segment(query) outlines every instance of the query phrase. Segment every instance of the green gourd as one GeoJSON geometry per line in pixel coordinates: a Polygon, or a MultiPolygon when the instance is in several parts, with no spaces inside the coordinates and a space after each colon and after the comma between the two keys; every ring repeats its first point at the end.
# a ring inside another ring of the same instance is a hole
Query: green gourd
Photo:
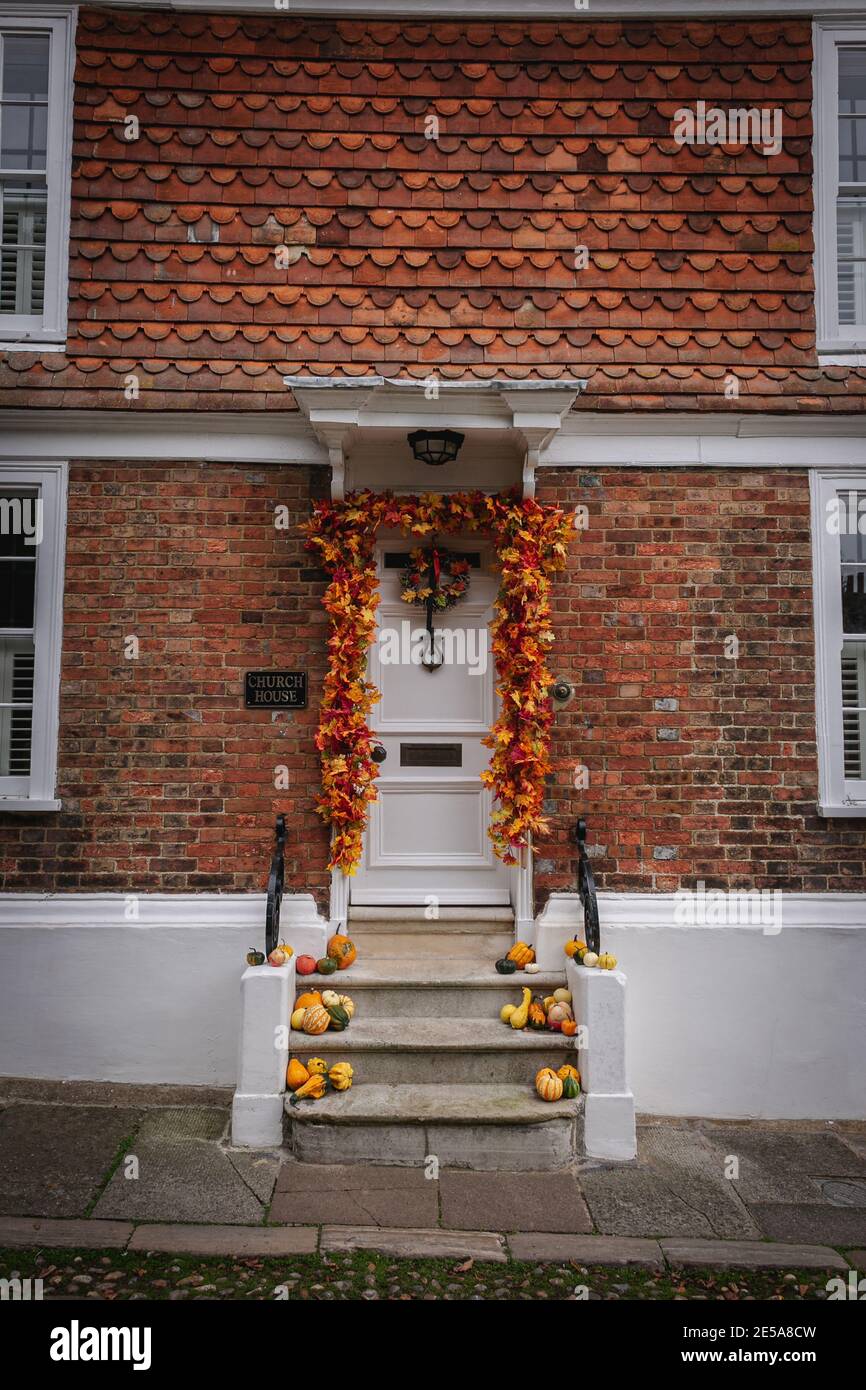
{"type": "Polygon", "coordinates": [[[563,1079],[563,1098],[568,1099],[576,1099],[580,1093],[580,1085],[573,1076],[569,1074],[563,1079]]]}
{"type": "Polygon", "coordinates": [[[330,1026],[333,1031],[342,1031],[347,1028],[350,1021],[350,1016],[346,1009],[340,1004],[327,1006],[327,1012],[331,1021],[330,1026]]]}
{"type": "Polygon", "coordinates": [[[497,972],[503,975],[509,975],[517,972],[517,963],[506,958],[501,958],[495,962],[495,968],[497,972]]]}
{"type": "Polygon", "coordinates": [[[337,969],[337,963],[329,957],[323,957],[317,961],[316,967],[317,973],[324,975],[330,975],[335,973],[337,969]]]}

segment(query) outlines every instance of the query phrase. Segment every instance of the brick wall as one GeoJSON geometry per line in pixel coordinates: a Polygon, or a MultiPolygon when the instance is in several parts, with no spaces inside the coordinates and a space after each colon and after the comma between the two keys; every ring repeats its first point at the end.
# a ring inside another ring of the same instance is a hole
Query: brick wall
{"type": "Polygon", "coordinates": [[[703,879],[709,885],[816,891],[866,890],[866,827],[863,822],[818,817],[808,479],[805,473],[618,469],[591,475],[566,470],[542,471],[538,499],[589,507],[589,527],[575,545],[571,570],[557,582],[555,672],[575,679],[578,693],[555,723],[555,769],[548,801],[554,834],[540,849],[537,882],[540,898],[552,888],[574,886],[575,854],[566,833],[580,813],[588,819],[599,885],[610,890],[671,891],[703,879]],[[737,660],[726,657],[724,640],[731,634],[740,642],[737,660]],[[587,790],[575,789],[575,768],[588,768],[587,790]]]}
{"type": "Polygon", "coordinates": [[[294,527],[309,515],[312,479],[306,468],[262,469],[179,463],[137,465],[76,463],[71,470],[62,677],[58,793],[64,802],[61,814],[0,815],[0,887],[6,890],[123,891],[261,890],[265,887],[276,811],[288,811],[287,887],[323,893],[328,835],[312,807],[319,774],[313,736],[325,651],[325,615],[320,602],[324,586],[294,527]],[[243,708],[243,671],[261,666],[309,670],[310,706],[306,711],[274,713],[243,708]],[[276,530],[273,513],[276,504],[288,506],[290,530],[276,530]],[[275,767],[289,768],[290,790],[274,790],[275,767]],[[139,659],[125,658],[125,638],[139,638],[139,659]]]}

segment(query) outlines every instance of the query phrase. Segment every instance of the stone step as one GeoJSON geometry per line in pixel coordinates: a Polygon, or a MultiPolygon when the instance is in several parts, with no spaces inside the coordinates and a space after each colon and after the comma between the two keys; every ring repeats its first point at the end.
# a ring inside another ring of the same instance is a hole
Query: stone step
{"type": "Polygon", "coordinates": [[[514,944],[513,914],[510,908],[441,908],[435,921],[426,917],[424,907],[352,907],[347,930],[358,947],[359,959],[406,958],[453,959],[491,964],[514,944]]]}
{"type": "Polygon", "coordinates": [[[524,985],[543,997],[566,985],[565,972],[548,971],[527,976],[523,971],[504,977],[494,970],[472,964],[384,958],[375,961],[357,962],[347,971],[331,977],[312,975],[298,981],[298,993],[309,987],[316,990],[333,989],[351,996],[356,1004],[356,1019],[427,1017],[465,1017],[497,1019],[504,1003],[519,1003],[524,985]]]}
{"type": "Polygon", "coordinates": [[[540,1101],[529,1084],[387,1085],[359,1083],[346,1093],[331,1093],[318,1102],[286,1103],[288,1142],[297,1160],[312,1163],[367,1163],[422,1166],[434,1157],[440,1166],[480,1170],[547,1171],[571,1165],[580,1150],[583,1098],[550,1104],[540,1101]]]}
{"type": "Polygon", "coordinates": [[[359,1082],[397,1085],[516,1084],[531,1085],[540,1066],[558,1067],[568,1060],[580,1069],[579,1053],[572,1040],[555,1033],[514,1030],[495,1019],[442,1017],[407,1020],[403,1018],[358,1019],[356,1015],[348,1029],[312,1037],[296,1032],[291,1033],[290,1053],[304,1062],[311,1056],[351,1061],[359,1082]]]}

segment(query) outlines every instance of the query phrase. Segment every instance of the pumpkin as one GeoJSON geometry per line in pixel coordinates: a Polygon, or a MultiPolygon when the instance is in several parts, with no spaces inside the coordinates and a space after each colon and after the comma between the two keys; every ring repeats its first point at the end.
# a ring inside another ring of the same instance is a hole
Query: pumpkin
{"type": "Polygon", "coordinates": [[[506,959],[514,962],[521,969],[526,965],[535,961],[535,951],[524,942],[517,942],[507,953],[506,959]]]}
{"type": "Polygon", "coordinates": [[[505,1004],[500,1011],[500,1020],[504,1023],[509,1023],[512,1015],[515,1011],[517,1005],[511,1004],[505,1004]]]}
{"type": "Polygon", "coordinates": [[[330,957],[326,956],[317,961],[317,973],[324,975],[329,975],[335,973],[337,969],[337,962],[330,957]]]}
{"type": "Polygon", "coordinates": [[[311,1007],[315,1005],[321,1005],[323,1001],[321,993],[316,992],[308,992],[300,994],[296,999],[295,1004],[295,1009],[311,1007]]]}
{"type": "Polygon", "coordinates": [[[569,1075],[562,1083],[562,1095],[564,1099],[572,1100],[577,1098],[580,1093],[580,1087],[579,1083],[574,1077],[569,1075]]]}
{"type": "Polygon", "coordinates": [[[550,1102],[559,1100],[563,1093],[563,1083],[557,1075],[547,1068],[536,1077],[536,1092],[542,1100],[550,1102]]]}
{"type": "Polygon", "coordinates": [[[317,962],[312,956],[306,955],[302,955],[298,957],[296,964],[296,970],[299,975],[303,976],[315,973],[317,962]]]}
{"type": "Polygon", "coordinates": [[[326,1084],[324,1075],[317,1074],[310,1077],[294,1094],[291,1099],[291,1104],[295,1104],[302,1099],[321,1099],[325,1092],[326,1084]]]}
{"type": "Polygon", "coordinates": [[[309,1059],[307,1063],[307,1069],[310,1074],[326,1075],[328,1071],[328,1065],[324,1059],[314,1057],[309,1059]]]}
{"type": "Polygon", "coordinates": [[[530,974],[536,974],[540,972],[540,967],[537,963],[531,962],[524,967],[525,973],[530,974]]]}
{"type": "Polygon", "coordinates": [[[348,968],[355,961],[357,953],[354,943],[345,935],[335,934],[329,940],[327,946],[327,955],[335,961],[338,969],[343,970],[348,968]]]}
{"type": "Polygon", "coordinates": [[[548,1074],[558,1075],[554,1068],[544,1067],[537,1072],[535,1078],[536,1084],[540,1078],[548,1074]]]}
{"type": "Polygon", "coordinates": [[[250,948],[246,956],[246,961],[249,966],[262,966],[265,962],[265,958],[264,953],[254,948],[250,948]]]}
{"type": "Polygon", "coordinates": [[[298,1031],[302,1030],[306,1011],[306,1007],[299,1007],[292,1013],[290,1022],[291,1028],[298,1031]]]}
{"type": "Polygon", "coordinates": [[[338,1001],[342,1007],[346,1010],[350,1020],[353,1018],[355,1011],[355,1005],[353,1000],[348,996],[344,995],[340,995],[338,1001]]]}
{"type": "Polygon", "coordinates": [[[285,952],[280,947],[276,947],[268,956],[268,962],[271,966],[280,967],[286,963],[287,959],[285,952]]]}
{"type": "Polygon", "coordinates": [[[546,1025],[547,1019],[543,1004],[540,999],[536,998],[531,1003],[528,1012],[528,1026],[534,1029],[543,1029],[546,1025]]]}
{"type": "Polygon", "coordinates": [[[333,1005],[337,1005],[341,1002],[340,997],[334,990],[326,990],[322,992],[321,1001],[323,1005],[327,1008],[333,1005]]]}
{"type": "Polygon", "coordinates": [[[524,987],[523,992],[523,997],[520,1005],[516,1007],[509,1020],[510,1026],[514,1029],[523,1029],[527,1024],[529,1009],[531,998],[531,992],[528,988],[524,987]]]}
{"type": "Polygon", "coordinates": [[[581,962],[585,967],[592,968],[597,966],[599,961],[599,957],[595,952],[586,951],[581,958],[581,962]]]}
{"type": "Polygon", "coordinates": [[[331,1028],[335,1031],[343,1031],[348,1025],[350,1021],[350,1017],[346,1010],[339,1004],[327,1007],[327,1011],[330,1021],[331,1028]]]}
{"type": "Polygon", "coordinates": [[[331,1020],[327,1010],[321,1005],[314,1005],[306,1010],[303,1026],[303,1031],[310,1035],[319,1035],[325,1032],[330,1025],[331,1020]]]}
{"type": "Polygon", "coordinates": [[[566,956],[571,959],[581,952],[586,950],[586,943],[576,938],[566,943],[564,949],[566,956]]]}
{"type": "Polygon", "coordinates": [[[572,994],[570,990],[563,988],[559,988],[554,991],[553,998],[556,1002],[570,1004],[572,1003],[572,994]]]}
{"type": "Polygon", "coordinates": [[[580,1073],[572,1064],[565,1064],[558,1069],[557,1074],[563,1082],[569,1076],[576,1080],[579,1084],[580,1080],[580,1073]]]}
{"type": "Polygon", "coordinates": [[[282,950],[287,960],[295,954],[293,948],[284,941],[279,941],[277,949],[282,950]]]}
{"type": "Polygon", "coordinates": [[[287,1069],[286,1082],[288,1089],[294,1092],[307,1082],[310,1078],[310,1073],[299,1060],[292,1058],[289,1063],[287,1069]]]}
{"type": "Polygon", "coordinates": [[[339,1062],[332,1066],[329,1073],[329,1080],[332,1087],[337,1091],[346,1091],[351,1087],[354,1073],[351,1065],[347,1062],[339,1062]]]}
{"type": "Polygon", "coordinates": [[[563,1021],[560,1030],[565,1037],[572,1037],[576,1035],[578,1027],[577,1023],[574,1019],[563,1021]]]}
{"type": "Polygon", "coordinates": [[[506,957],[500,959],[495,962],[495,968],[497,972],[503,975],[509,975],[517,972],[517,964],[506,957]]]}
{"type": "Polygon", "coordinates": [[[602,953],[598,959],[598,967],[604,970],[612,970],[616,968],[617,962],[617,958],[609,953],[602,953]]]}
{"type": "Polygon", "coordinates": [[[573,1016],[571,1008],[567,1003],[554,1003],[550,1008],[548,1014],[548,1021],[560,1025],[564,1022],[571,1020],[573,1016]]]}
{"type": "Polygon", "coordinates": [[[544,998],[544,1004],[545,1010],[549,1010],[553,1006],[556,1001],[554,994],[544,998]]]}

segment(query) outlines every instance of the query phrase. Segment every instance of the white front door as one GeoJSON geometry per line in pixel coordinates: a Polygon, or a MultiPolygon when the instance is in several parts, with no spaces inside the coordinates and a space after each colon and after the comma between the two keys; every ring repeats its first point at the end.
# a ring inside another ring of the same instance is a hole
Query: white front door
{"type": "Polygon", "coordinates": [[[386,753],[377,783],[378,801],[371,805],[362,859],[350,888],[351,902],[364,905],[424,904],[435,898],[441,905],[500,905],[509,903],[508,869],[494,855],[487,833],[492,796],[478,778],[491,756],[481,741],[490,731],[495,709],[495,676],[488,635],[498,585],[487,554],[474,542],[447,541],[449,551],[469,554],[473,561],[468,594],[453,607],[434,616],[434,628],[440,632],[442,667],[431,673],[418,661],[420,636],[426,628],[426,610],[401,601],[401,564],[413,545],[402,541],[383,545],[380,550],[379,638],[371,647],[369,676],[383,697],[373,711],[372,726],[386,753]]]}

